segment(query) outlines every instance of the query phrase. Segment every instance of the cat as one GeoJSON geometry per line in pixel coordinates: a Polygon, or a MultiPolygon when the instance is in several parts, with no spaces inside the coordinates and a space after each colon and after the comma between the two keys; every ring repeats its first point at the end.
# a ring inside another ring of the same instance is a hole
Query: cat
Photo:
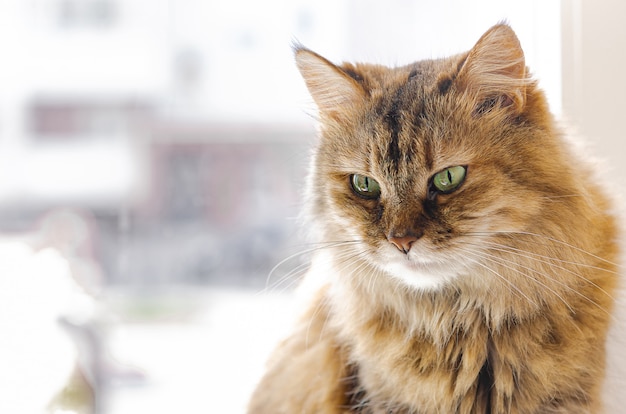
{"type": "Polygon", "coordinates": [[[369,64],[336,64],[299,45],[294,47],[297,66],[319,111],[320,135],[313,157],[307,190],[307,213],[315,242],[315,253],[305,279],[319,285],[299,323],[274,352],[247,408],[251,414],[352,413],[601,413],[601,391],[605,367],[605,345],[618,279],[618,230],[611,203],[593,169],[574,149],[551,115],[544,94],[529,73],[518,37],[507,23],[500,23],[489,29],[468,53],[391,68],[369,64]]]}

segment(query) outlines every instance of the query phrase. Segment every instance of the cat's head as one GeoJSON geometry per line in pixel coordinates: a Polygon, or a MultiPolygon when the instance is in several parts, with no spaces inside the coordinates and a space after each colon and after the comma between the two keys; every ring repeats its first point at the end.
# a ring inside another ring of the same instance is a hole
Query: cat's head
{"type": "Polygon", "coordinates": [[[311,214],[322,229],[325,243],[350,242],[355,247],[349,251],[370,265],[412,286],[427,289],[439,287],[486,259],[476,252],[492,238],[506,233],[528,231],[545,224],[540,218],[546,195],[556,196],[570,192],[572,187],[566,165],[560,158],[559,141],[553,137],[552,122],[542,93],[529,75],[518,39],[509,26],[500,24],[487,31],[469,52],[448,58],[422,61],[396,68],[365,64],[344,64],[339,66],[302,47],[295,49],[297,65],[319,110],[321,133],[309,185],[311,214]]]}

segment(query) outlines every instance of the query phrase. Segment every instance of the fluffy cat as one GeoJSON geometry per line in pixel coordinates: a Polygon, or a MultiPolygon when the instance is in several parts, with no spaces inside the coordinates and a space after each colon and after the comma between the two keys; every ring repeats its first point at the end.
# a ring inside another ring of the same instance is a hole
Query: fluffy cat
{"type": "Polygon", "coordinates": [[[308,212],[318,245],[306,278],[323,282],[294,331],[276,350],[249,406],[250,414],[359,413],[601,413],[600,395],[605,365],[605,343],[617,280],[617,230],[611,207],[591,169],[574,151],[554,122],[543,94],[528,72],[519,40],[507,24],[498,24],[486,32],[469,52],[443,59],[420,61],[397,69],[368,64],[334,64],[304,47],[295,47],[296,63],[319,110],[321,130],[308,183],[308,212]]]}

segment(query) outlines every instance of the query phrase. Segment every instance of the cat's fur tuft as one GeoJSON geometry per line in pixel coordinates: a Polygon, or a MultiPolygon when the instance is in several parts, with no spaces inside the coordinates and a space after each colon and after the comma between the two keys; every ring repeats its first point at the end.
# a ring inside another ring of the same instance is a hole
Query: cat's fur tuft
{"type": "Polygon", "coordinates": [[[510,27],[501,23],[488,30],[469,52],[443,59],[421,61],[398,69],[366,64],[334,64],[301,46],[295,49],[297,65],[320,112],[321,136],[314,157],[308,191],[308,211],[321,246],[306,277],[326,280],[293,333],[277,349],[249,405],[251,414],[341,413],[600,413],[600,390],[604,373],[606,332],[610,321],[617,276],[616,228],[608,200],[584,160],[574,154],[550,114],[544,96],[526,68],[520,43],[510,27]],[[444,192],[432,188],[435,175],[453,166],[462,166],[467,175],[454,191],[444,192]],[[355,174],[380,184],[380,193],[365,197],[350,186],[355,174]]]}

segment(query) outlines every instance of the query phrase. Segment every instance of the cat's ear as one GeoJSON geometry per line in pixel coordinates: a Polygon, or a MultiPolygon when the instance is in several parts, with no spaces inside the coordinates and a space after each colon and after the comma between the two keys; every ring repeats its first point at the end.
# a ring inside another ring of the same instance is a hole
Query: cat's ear
{"type": "Polygon", "coordinates": [[[525,106],[526,94],[526,88],[531,80],[528,76],[525,61],[524,54],[519,41],[513,30],[507,24],[498,24],[487,31],[470,51],[464,61],[457,76],[460,88],[470,93],[476,100],[475,112],[479,113],[490,109],[495,105],[508,108],[516,113],[522,112],[525,106]]]}
{"type": "Polygon", "coordinates": [[[297,66],[302,76],[313,99],[317,105],[321,113],[328,115],[338,114],[348,106],[353,105],[363,99],[365,94],[363,88],[355,79],[342,69],[321,56],[307,49],[300,46],[295,46],[294,49],[297,66]]]}

